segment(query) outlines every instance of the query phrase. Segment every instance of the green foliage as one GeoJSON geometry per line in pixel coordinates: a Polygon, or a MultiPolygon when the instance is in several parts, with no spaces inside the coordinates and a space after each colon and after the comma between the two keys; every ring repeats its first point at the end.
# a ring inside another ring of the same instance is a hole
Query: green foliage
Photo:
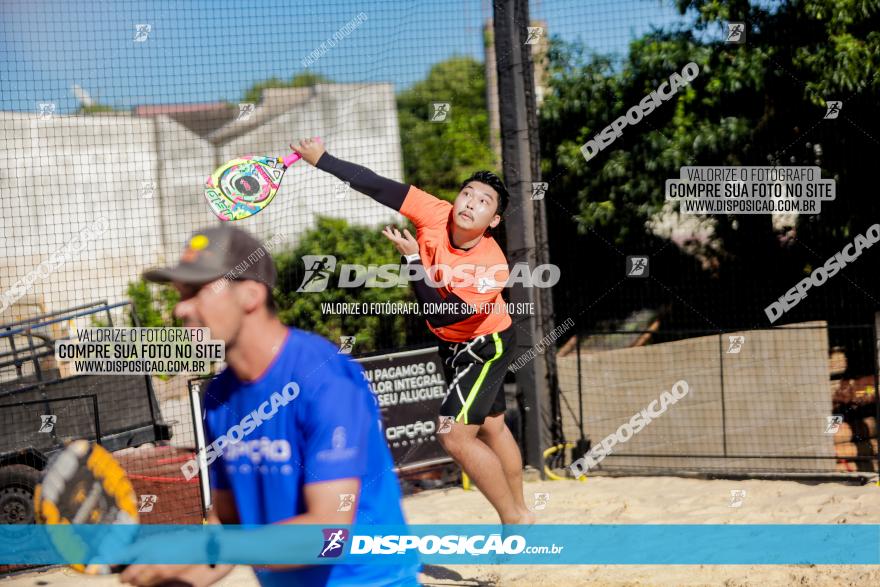
{"type": "Polygon", "coordinates": [[[261,101],[263,90],[270,88],[289,88],[306,87],[324,83],[332,83],[332,80],[320,74],[308,72],[304,72],[296,75],[287,81],[273,77],[267,80],[256,83],[247,90],[243,98],[243,103],[248,103],[255,104],[261,101]]]}
{"type": "Polygon", "coordinates": [[[84,105],[80,105],[77,110],[77,114],[84,115],[88,115],[102,113],[124,112],[107,105],[95,103],[88,106],[84,105]]]}
{"type": "Polygon", "coordinates": [[[341,335],[356,336],[355,352],[360,353],[403,346],[406,342],[404,317],[391,315],[374,316],[328,315],[322,311],[321,303],[411,302],[413,298],[409,284],[387,288],[369,288],[345,289],[336,287],[340,264],[379,265],[389,263],[398,264],[400,256],[394,247],[381,233],[381,227],[373,228],[350,226],[345,220],[319,217],[316,226],[304,234],[295,250],[274,255],[278,274],[278,285],[275,292],[279,318],[285,323],[309,331],[315,332],[337,343],[341,335]],[[305,255],[333,254],[337,259],[337,268],[328,287],[322,292],[296,293],[305,273],[301,258],[305,255]]]}
{"type": "MultiPolygon", "coordinates": [[[[604,56],[588,54],[582,45],[553,41],[549,55],[551,90],[540,111],[543,176],[557,178],[551,188],[561,205],[575,213],[581,232],[595,231],[617,245],[643,245],[651,238],[644,224],[664,206],[664,180],[678,176],[681,165],[822,165],[822,177],[838,177],[841,183],[856,167],[842,157],[836,161],[828,155],[832,144],[844,145],[843,135],[814,135],[804,140],[804,129],[822,121],[825,99],[850,97],[856,92],[878,95],[880,76],[875,75],[880,64],[879,0],[792,0],[755,6],[746,0],[677,0],[681,12],[694,14],[697,36],[692,30],[654,31],[631,43],[629,56],[619,64],[604,56]],[[624,127],[621,137],[588,162],[584,160],[580,147],[691,60],[700,66],[700,76],[636,125],[624,127]],[[747,21],[747,45],[725,45],[720,33],[726,19],[747,21]],[[826,156],[818,162],[809,143],[821,139],[826,156]]],[[[763,242],[753,231],[772,233],[768,216],[733,221],[733,217],[719,216],[714,238],[725,242],[715,250],[735,250],[739,244],[763,242]]],[[[856,215],[826,223],[828,234],[848,231],[856,215]]]]}
{"type": "Polygon", "coordinates": [[[697,27],[705,28],[727,20],[745,20],[756,33],[760,43],[770,49],[770,54],[778,54],[776,64],[787,68],[789,60],[792,68],[787,70],[795,79],[802,80],[804,92],[815,105],[824,106],[823,96],[860,91],[880,85],[876,72],[880,63],[880,32],[877,28],[877,18],[880,11],[880,0],[786,0],[768,9],[760,6],[753,6],[746,0],[678,0],[677,4],[682,14],[690,9],[697,12],[697,27]]]}
{"type": "Polygon", "coordinates": [[[457,194],[460,183],[476,170],[486,169],[498,172],[490,146],[484,65],[469,57],[453,57],[432,67],[426,79],[418,82],[398,96],[398,112],[406,181],[434,195],[452,200],[457,194]],[[450,113],[446,122],[431,122],[431,102],[450,102],[450,113]]]}
{"type": "MultiPolygon", "coordinates": [[[[141,327],[163,327],[172,326],[177,327],[182,326],[182,322],[173,316],[173,310],[179,299],[179,294],[172,286],[152,284],[140,278],[137,282],[130,282],[127,289],[127,296],[131,301],[136,315],[141,327]]],[[[130,325],[134,325],[133,321],[130,325]]]]}
{"type": "Polygon", "coordinates": [[[111,326],[110,321],[103,315],[95,315],[93,314],[90,318],[90,326],[96,328],[102,328],[111,326]]]}

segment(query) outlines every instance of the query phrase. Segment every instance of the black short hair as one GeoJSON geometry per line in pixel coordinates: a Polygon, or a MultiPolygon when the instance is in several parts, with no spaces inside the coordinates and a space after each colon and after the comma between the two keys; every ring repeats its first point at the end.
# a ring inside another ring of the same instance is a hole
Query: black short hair
{"type": "Polygon", "coordinates": [[[506,187],[501,179],[497,175],[490,171],[482,170],[474,173],[462,183],[459,191],[465,188],[466,185],[472,181],[477,181],[488,185],[494,189],[498,195],[496,214],[502,216],[508,204],[510,197],[506,187]]]}

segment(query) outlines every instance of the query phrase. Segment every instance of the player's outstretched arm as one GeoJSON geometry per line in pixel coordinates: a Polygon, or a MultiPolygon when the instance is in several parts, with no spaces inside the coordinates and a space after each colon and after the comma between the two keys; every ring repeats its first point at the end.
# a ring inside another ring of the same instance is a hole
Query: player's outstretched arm
{"type": "Polygon", "coordinates": [[[297,143],[293,143],[289,146],[302,156],[305,161],[314,166],[335,176],[341,180],[349,183],[352,188],[395,210],[399,211],[409,190],[410,186],[381,176],[363,166],[339,159],[329,154],[321,143],[313,139],[304,139],[297,143]]]}

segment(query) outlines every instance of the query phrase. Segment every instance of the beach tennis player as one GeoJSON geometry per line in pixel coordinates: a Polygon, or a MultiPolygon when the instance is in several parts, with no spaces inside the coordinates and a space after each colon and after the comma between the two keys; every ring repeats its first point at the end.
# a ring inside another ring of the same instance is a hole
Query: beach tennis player
{"type": "Polygon", "coordinates": [[[310,164],[335,176],[357,190],[407,217],[416,226],[416,237],[388,226],[383,232],[402,254],[401,263],[420,267],[432,280],[417,279],[412,282],[417,299],[422,305],[429,329],[441,340],[440,353],[443,359],[448,389],[440,411],[438,430],[450,429],[438,437],[445,449],[471,478],[494,507],[503,524],[526,524],[534,520],[524,501],[522,482],[522,458],[517,444],[504,419],[506,409],[503,383],[515,346],[514,330],[501,293],[509,274],[506,257],[490,232],[499,225],[509,197],[503,182],[492,172],[479,171],[463,182],[454,203],[444,201],[416,187],[385,178],[362,166],[338,159],[327,152],[321,142],[305,139],[291,146],[310,164]],[[439,287],[440,277],[432,267],[454,272],[451,281],[439,287]]]}
{"type": "MultiPolygon", "coordinates": [[[[224,340],[227,368],[208,385],[204,396],[206,440],[209,445],[222,436],[241,437],[237,442],[229,442],[209,468],[213,504],[209,522],[227,524],[318,524],[332,527],[357,523],[402,525],[401,494],[389,450],[381,430],[379,411],[361,367],[320,336],[285,326],[275,314],[272,293],[277,274],[271,257],[258,240],[240,229],[225,224],[196,232],[190,239],[178,265],[144,272],[149,281],[173,283],[182,296],[174,311],[187,327],[209,327],[212,340],[224,340]],[[258,427],[244,425],[243,418],[259,410],[262,420],[258,427]]],[[[261,585],[340,586],[344,585],[403,586],[418,585],[419,565],[338,565],[254,568],[261,585]]],[[[132,565],[125,570],[121,580],[136,585],[154,585],[170,579],[186,580],[194,585],[209,585],[231,572],[232,566],[132,565]]],[[[314,557],[327,556],[316,543],[314,557]]]]}

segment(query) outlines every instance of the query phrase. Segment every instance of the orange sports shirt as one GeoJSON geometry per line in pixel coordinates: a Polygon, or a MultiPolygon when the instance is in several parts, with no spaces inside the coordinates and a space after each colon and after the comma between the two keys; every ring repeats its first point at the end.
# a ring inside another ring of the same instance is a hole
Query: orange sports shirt
{"type": "MultiPolygon", "coordinates": [[[[452,244],[448,233],[453,205],[411,185],[399,211],[416,226],[421,261],[426,270],[438,265],[453,268],[467,263],[477,267],[472,271],[460,267],[459,275],[453,275],[447,285],[437,288],[444,299],[448,293],[453,293],[476,310],[475,314],[459,322],[447,326],[435,327],[428,324],[431,331],[442,340],[450,342],[464,342],[479,336],[502,331],[513,324],[501,294],[509,273],[506,257],[493,237],[486,235],[481,238],[477,245],[467,250],[457,249],[452,244]]],[[[444,267],[438,273],[428,272],[435,281],[442,281],[444,267]]]]}

